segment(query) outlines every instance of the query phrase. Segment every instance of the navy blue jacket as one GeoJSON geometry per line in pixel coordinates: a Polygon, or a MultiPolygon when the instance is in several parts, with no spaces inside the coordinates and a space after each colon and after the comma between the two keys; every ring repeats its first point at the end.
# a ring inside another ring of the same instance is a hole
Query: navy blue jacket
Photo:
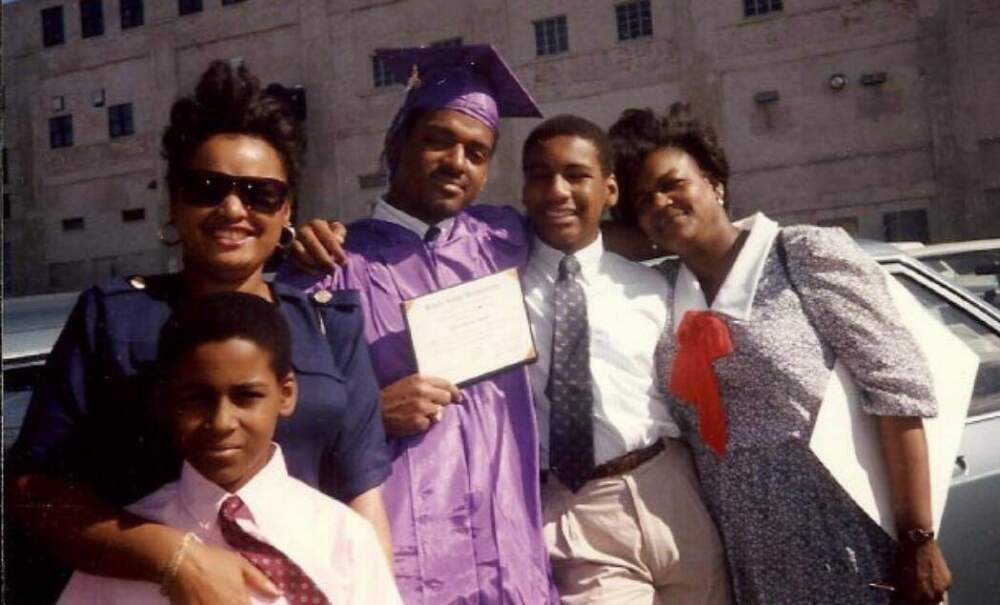
{"type": "MultiPolygon", "coordinates": [[[[160,330],[171,312],[171,307],[185,296],[183,282],[177,274],[134,279],[119,278],[83,292],[51,353],[32,398],[21,432],[7,459],[7,476],[30,472],[55,475],[90,485],[108,503],[121,506],[138,499],[179,476],[181,462],[168,433],[152,414],[153,370],[160,330]]],[[[344,502],[384,482],[390,468],[379,405],[379,394],[363,333],[363,317],[355,291],[331,292],[324,302],[278,282],[272,285],[292,338],[292,363],[298,382],[298,403],[293,416],[279,419],[276,437],[293,476],[344,502]]]]}

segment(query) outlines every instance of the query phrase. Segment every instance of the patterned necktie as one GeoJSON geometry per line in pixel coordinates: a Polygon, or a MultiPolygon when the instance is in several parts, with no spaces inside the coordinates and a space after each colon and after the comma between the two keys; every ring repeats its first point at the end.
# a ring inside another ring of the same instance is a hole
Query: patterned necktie
{"type": "Polygon", "coordinates": [[[559,277],[555,284],[554,305],[555,316],[551,367],[546,392],[550,402],[549,467],[566,486],[575,492],[587,482],[594,468],[593,423],[593,395],[589,361],[589,329],[585,296],[582,286],[575,280],[581,268],[574,256],[565,256],[559,264],[559,277]]]}
{"type": "Polygon", "coordinates": [[[433,243],[439,237],[441,233],[441,228],[434,226],[430,226],[427,230],[424,235],[423,240],[426,244],[433,243]]]}
{"type": "Polygon", "coordinates": [[[219,522],[222,535],[226,542],[265,574],[284,594],[289,603],[294,604],[302,603],[331,605],[326,597],[300,567],[278,549],[246,533],[236,522],[235,515],[245,505],[238,496],[232,495],[225,500],[219,512],[219,522]]]}

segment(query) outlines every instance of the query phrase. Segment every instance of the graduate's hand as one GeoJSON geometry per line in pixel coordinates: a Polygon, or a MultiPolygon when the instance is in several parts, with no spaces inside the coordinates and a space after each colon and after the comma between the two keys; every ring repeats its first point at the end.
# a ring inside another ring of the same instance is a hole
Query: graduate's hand
{"type": "Polygon", "coordinates": [[[894,577],[896,589],[893,602],[909,605],[928,605],[940,603],[952,582],[952,576],[936,541],[935,539],[919,545],[914,545],[901,541],[897,553],[894,568],[894,577]]]}
{"type": "Polygon", "coordinates": [[[195,542],[186,551],[174,580],[170,585],[170,602],[174,605],[249,605],[251,593],[258,593],[269,598],[275,598],[283,594],[263,573],[242,556],[235,552],[195,542]]]}
{"type": "Polygon", "coordinates": [[[338,221],[319,219],[314,219],[302,225],[297,229],[295,241],[291,244],[292,259],[300,267],[308,271],[319,272],[330,272],[338,265],[344,265],[347,261],[347,257],[342,247],[345,241],[347,231],[345,226],[338,221]]]}
{"type": "Polygon", "coordinates": [[[441,419],[445,406],[460,399],[460,391],[455,385],[441,378],[413,374],[383,388],[381,392],[382,414],[386,433],[391,437],[402,437],[424,432],[441,419]]]}

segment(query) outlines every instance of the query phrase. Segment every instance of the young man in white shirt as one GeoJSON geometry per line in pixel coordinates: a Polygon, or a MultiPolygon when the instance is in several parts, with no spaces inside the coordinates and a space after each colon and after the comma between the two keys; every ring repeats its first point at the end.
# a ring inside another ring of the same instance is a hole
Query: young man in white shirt
{"type": "Polygon", "coordinates": [[[188,532],[164,571],[160,589],[150,583],[75,573],[60,598],[60,604],[124,604],[169,603],[176,573],[188,547],[194,540],[233,550],[232,556],[248,558],[278,598],[257,594],[232,595],[233,602],[278,604],[311,603],[397,604],[401,601],[372,526],[352,510],[288,475],[281,449],[272,441],[278,418],[294,413],[297,389],[291,365],[291,347],[288,329],[276,305],[255,295],[232,292],[204,296],[179,309],[163,328],[157,360],[161,379],[156,396],[158,409],[185,461],[180,479],[163,487],[128,507],[129,511],[188,532]]]}
{"type": "Polygon", "coordinates": [[[544,533],[562,603],[713,604],[730,601],[721,542],[701,498],[691,459],[664,401],[656,393],[652,353],[665,326],[669,287],[660,273],[604,250],[600,218],[618,200],[611,148],[603,129],[577,116],[558,116],[539,125],[527,138],[523,152],[523,199],[535,236],[523,280],[526,302],[540,357],[529,370],[538,415],[541,451],[544,533]]]}

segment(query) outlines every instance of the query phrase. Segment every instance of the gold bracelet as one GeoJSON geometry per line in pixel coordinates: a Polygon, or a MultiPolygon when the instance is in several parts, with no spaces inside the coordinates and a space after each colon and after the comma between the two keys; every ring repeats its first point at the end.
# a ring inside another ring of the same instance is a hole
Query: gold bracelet
{"type": "Polygon", "coordinates": [[[162,571],[160,585],[160,593],[165,596],[169,596],[169,591],[176,577],[180,565],[186,553],[192,542],[202,543],[197,535],[192,532],[188,532],[183,537],[180,543],[172,555],[169,561],[162,571]]]}

